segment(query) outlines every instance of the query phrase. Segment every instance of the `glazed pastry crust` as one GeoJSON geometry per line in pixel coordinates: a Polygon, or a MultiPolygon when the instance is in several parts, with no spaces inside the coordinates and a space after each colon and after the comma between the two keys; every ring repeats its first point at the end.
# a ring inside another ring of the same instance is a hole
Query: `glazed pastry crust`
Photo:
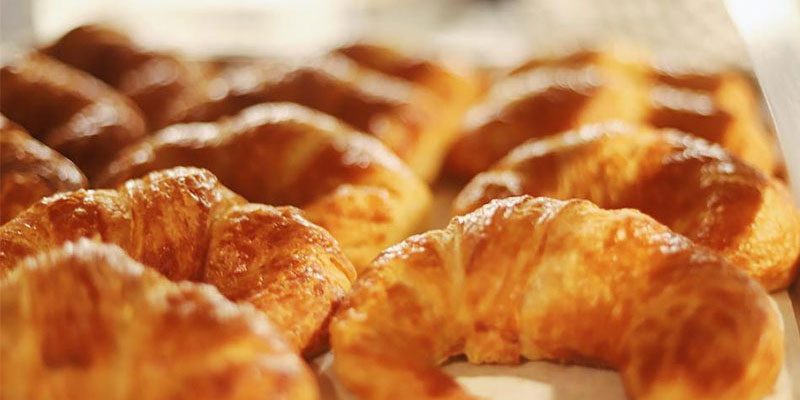
{"type": "Polygon", "coordinates": [[[515,149],[488,171],[478,175],[459,194],[454,204],[455,213],[464,214],[493,199],[525,194],[565,199],[574,198],[588,199],[604,208],[635,208],[651,216],[674,231],[716,251],[744,270],[769,290],[783,289],[791,285],[797,274],[797,262],[800,255],[800,216],[782,182],[764,174],[718,147],[707,142],[673,130],[658,130],[616,123],[585,126],[578,130],[544,139],[530,141],[515,149]]]}
{"type": "Polygon", "coordinates": [[[145,136],[146,132],[145,123],[138,110],[129,100],[95,78],[39,53],[33,52],[0,69],[0,111],[7,117],[24,128],[34,137],[74,162],[82,171],[91,176],[99,171],[123,147],[145,136]]]}
{"type": "Polygon", "coordinates": [[[362,399],[473,399],[453,379],[436,367],[451,356],[463,354],[473,363],[517,363],[523,358],[617,368],[629,397],[639,399],[760,399],[773,389],[783,357],[783,337],[778,315],[766,292],[738,268],[635,210],[605,211],[584,200],[563,201],[525,196],[494,201],[466,216],[454,218],[447,228],[415,236],[384,251],[357,283],[330,325],[335,371],[344,386],[362,399]]]}
{"type": "Polygon", "coordinates": [[[44,197],[63,191],[75,190],[87,187],[88,183],[82,172],[69,160],[30,136],[25,130],[0,115],[0,224],[4,223],[44,197]]]}
{"type": "Polygon", "coordinates": [[[318,398],[316,382],[307,367],[265,317],[248,305],[238,306],[227,300],[212,287],[185,282],[176,284],[131,259],[119,248],[83,240],[23,261],[0,285],[0,307],[3,317],[3,328],[0,332],[0,355],[5,365],[0,371],[0,397],[10,399],[50,399],[54,398],[89,399],[284,399],[309,400],[318,398]]]}
{"type": "Polygon", "coordinates": [[[381,250],[407,237],[419,224],[429,209],[431,198],[429,188],[395,156],[378,141],[358,132],[327,115],[290,103],[272,103],[253,106],[232,117],[213,123],[197,123],[172,126],[125,150],[96,181],[99,185],[112,186],[155,170],[184,165],[206,168],[217,176],[224,185],[254,202],[279,205],[288,204],[303,208],[307,217],[329,231],[341,245],[349,259],[359,268],[366,266],[381,250]]]}
{"type": "Polygon", "coordinates": [[[455,134],[454,120],[449,113],[440,114],[441,100],[426,88],[361,66],[344,56],[330,56],[296,65],[265,62],[242,63],[224,68],[210,85],[215,91],[209,96],[211,100],[191,111],[187,121],[212,121],[238,112],[247,107],[264,102],[293,102],[328,114],[361,131],[375,136],[400,157],[423,179],[430,180],[436,177],[445,153],[455,134]]]}
{"type": "Polygon", "coordinates": [[[498,81],[484,100],[468,112],[459,138],[449,151],[446,167],[453,176],[467,179],[488,168],[512,149],[526,140],[545,137],[588,124],[612,119],[661,127],[675,128],[721,145],[729,151],[769,174],[775,173],[777,164],[773,149],[773,140],[761,119],[754,88],[746,78],[734,72],[713,75],[681,74],[658,70],[639,60],[630,60],[602,52],[585,51],[554,59],[532,60],[513,70],[510,75],[498,81]]]}
{"type": "Polygon", "coordinates": [[[70,31],[54,43],[41,50],[47,54],[63,62],[92,75],[113,87],[134,101],[147,118],[150,130],[154,130],[182,120],[190,108],[206,100],[206,84],[210,76],[203,66],[170,54],[143,49],[124,34],[103,25],[84,25],[70,31]]]}
{"type": "Polygon", "coordinates": [[[312,354],[325,347],[328,316],[349,290],[356,272],[329,233],[304,219],[299,211],[290,207],[271,207],[247,202],[220,184],[212,174],[204,170],[189,168],[176,168],[149,174],[141,179],[127,181],[116,190],[84,190],[62,193],[46,198],[0,228],[0,275],[6,275],[25,257],[82,237],[96,238],[119,246],[135,259],[175,281],[188,280],[213,284],[230,300],[250,302],[266,314],[296,348],[312,354]]]}

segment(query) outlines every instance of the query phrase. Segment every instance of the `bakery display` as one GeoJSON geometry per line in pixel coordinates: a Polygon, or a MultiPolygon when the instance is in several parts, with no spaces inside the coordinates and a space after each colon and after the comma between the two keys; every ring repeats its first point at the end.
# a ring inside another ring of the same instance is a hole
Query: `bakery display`
{"type": "Polygon", "coordinates": [[[516,148],[487,171],[479,174],[463,189],[454,202],[455,214],[465,214],[494,199],[526,194],[564,199],[577,198],[587,199],[604,208],[635,208],[664,224],[674,231],[716,251],[744,270],[769,290],[785,289],[795,280],[800,252],[800,215],[782,182],[763,173],[717,146],[675,130],[662,130],[619,123],[587,125],[577,130],[528,142],[516,148]]]}
{"type": "Polygon", "coordinates": [[[639,399],[760,399],[772,390],[784,355],[780,320],[766,292],[740,269],[635,210],[605,211],[584,200],[563,201],[523,196],[494,201],[469,214],[453,219],[447,228],[414,236],[382,253],[365,275],[361,276],[331,324],[331,338],[336,374],[347,389],[362,399],[473,399],[437,365],[452,356],[463,354],[473,363],[519,363],[523,357],[619,369],[628,396],[639,399]]]}
{"type": "Polygon", "coordinates": [[[584,125],[614,119],[660,127],[672,127],[719,144],[744,160],[771,174],[777,169],[771,136],[766,131],[757,106],[755,91],[744,77],[732,72],[717,75],[675,74],[653,68],[643,62],[617,58],[605,52],[583,51],[560,58],[531,61],[515,69],[492,87],[486,99],[469,111],[464,122],[461,136],[450,149],[447,162],[448,171],[454,176],[467,179],[488,168],[513,148],[529,139],[545,137],[584,125]]]}
{"type": "Polygon", "coordinates": [[[307,218],[328,230],[341,245],[345,253],[357,268],[365,267],[382,249],[407,237],[421,222],[430,208],[431,196],[429,188],[393,154],[374,138],[358,132],[329,116],[296,104],[286,103],[269,103],[250,107],[236,115],[213,123],[196,123],[171,126],[124,150],[121,154],[95,182],[101,186],[113,186],[153,171],[183,165],[202,167],[214,173],[228,188],[254,202],[276,205],[291,205],[302,207],[307,218]]]}
{"type": "Polygon", "coordinates": [[[138,110],[129,100],[98,80],[84,73],[37,52],[32,52],[18,58],[0,69],[0,113],[24,128],[34,137],[63,155],[76,164],[85,173],[90,176],[98,172],[122,147],[146,136],[145,124],[138,110]]]}
{"type": "Polygon", "coordinates": [[[209,73],[201,63],[191,62],[176,55],[144,49],[124,34],[111,28],[100,25],[84,25],[70,31],[54,43],[41,50],[49,55],[98,78],[133,100],[146,116],[150,130],[154,130],[184,119],[189,109],[206,100],[207,92],[206,84],[210,77],[209,73]]]}
{"type": "MultiPolygon", "coordinates": [[[[0,200],[0,398],[135,399],[454,399],[540,397],[545,389],[550,397],[661,399],[781,399],[792,390],[797,343],[792,297],[800,263],[800,214],[785,185],[793,178],[764,119],[758,94],[748,76],[735,70],[706,73],[664,67],[618,46],[533,58],[511,68],[500,47],[513,38],[486,36],[498,50],[473,55],[465,68],[443,54],[474,45],[455,37],[429,38],[443,52],[419,57],[419,48],[401,51],[365,35],[348,44],[325,33],[326,43],[305,54],[291,46],[307,38],[284,36],[282,25],[257,40],[283,40],[282,51],[233,50],[220,55],[210,31],[242,16],[215,15],[201,41],[206,49],[150,50],[114,27],[84,24],[39,49],[10,57],[0,76],[0,200]]],[[[452,27],[483,32],[480,21],[452,27]]]]}
{"type": "Polygon", "coordinates": [[[290,207],[275,207],[249,203],[220,184],[212,174],[201,169],[177,168],[152,173],[140,179],[127,181],[116,190],[83,190],[62,193],[46,198],[0,227],[0,277],[8,275],[23,258],[83,237],[94,238],[117,245],[136,260],[175,281],[189,280],[211,284],[230,300],[249,302],[265,313],[294,348],[313,354],[326,347],[328,316],[349,289],[356,272],[329,233],[303,218],[299,211],[290,207]]]}
{"type": "Polygon", "coordinates": [[[4,366],[0,371],[0,397],[8,399],[49,399],[54,398],[83,399],[276,399],[309,400],[318,398],[316,383],[309,369],[265,318],[251,307],[235,305],[210,286],[184,282],[176,284],[131,259],[117,247],[90,242],[84,239],[24,260],[0,285],[0,308],[4,317],[0,335],[0,353],[4,366]]]}
{"type": "Polygon", "coordinates": [[[0,115],[0,224],[3,224],[42,198],[61,191],[75,190],[87,187],[88,183],[85,176],[72,162],[32,137],[22,128],[0,115]]]}

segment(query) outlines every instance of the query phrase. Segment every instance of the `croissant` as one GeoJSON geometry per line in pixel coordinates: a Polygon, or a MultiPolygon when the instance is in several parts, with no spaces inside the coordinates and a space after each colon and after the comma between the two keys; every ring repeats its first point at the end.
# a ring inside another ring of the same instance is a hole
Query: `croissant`
{"type": "Polygon", "coordinates": [[[493,201],[470,214],[453,219],[446,229],[414,236],[382,253],[358,280],[330,324],[335,373],[346,388],[362,399],[473,399],[448,375],[438,369],[437,364],[454,355],[464,354],[473,363],[518,363],[521,357],[619,369],[628,396],[639,399],[760,399],[773,389],[783,359],[783,336],[778,313],[766,292],[753,280],[715,254],[677,234],[635,210],[604,211],[584,200],[563,201],[523,196],[493,201]]]}
{"type": "Polygon", "coordinates": [[[330,234],[303,218],[298,210],[288,207],[278,208],[249,203],[220,184],[210,172],[192,168],[177,168],[149,174],[142,179],[127,181],[116,190],[82,190],[57,194],[34,205],[0,228],[0,277],[6,274],[25,257],[82,237],[96,237],[105,242],[118,245],[136,260],[160,272],[173,281],[189,280],[211,284],[230,300],[250,302],[265,313],[295,347],[310,355],[325,347],[327,336],[327,320],[333,308],[350,288],[356,273],[330,234]]]}
{"type": "Polygon", "coordinates": [[[363,67],[344,57],[326,57],[300,66],[265,62],[235,63],[223,69],[209,85],[217,89],[212,99],[190,111],[187,121],[212,121],[238,112],[247,107],[264,102],[294,102],[330,114],[357,129],[377,137],[410,166],[413,171],[427,181],[435,178],[455,132],[454,121],[446,115],[440,115],[441,100],[425,88],[363,67]]]}
{"type": "Polygon", "coordinates": [[[618,123],[607,123],[586,126],[581,129],[543,139],[529,141],[515,149],[489,170],[476,176],[459,194],[453,204],[456,214],[464,214],[493,199],[527,194],[565,199],[580,198],[587,199],[604,208],[636,208],[681,234],[724,255],[733,264],[741,267],[768,290],[784,289],[793,282],[797,274],[797,262],[800,255],[800,216],[783,184],[706,141],[674,130],[661,130],[618,123]]]}
{"type": "Polygon", "coordinates": [[[447,105],[458,108],[465,106],[476,98],[480,90],[478,79],[470,74],[451,69],[444,65],[433,61],[404,54],[394,49],[379,45],[367,43],[354,43],[333,50],[336,54],[348,57],[360,65],[428,88],[437,95],[445,100],[447,105]]]}
{"type": "Polygon", "coordinates": [[[100,185],[112,186],[155,170],[183,165],[197,166],[210,170],[230,189],[254,202],[270,204],[289,204],[304,208],[306,217],[329,231],[342,246],[349,259],[359,268],[368,264],[382,249],[403,239],[420,223],[430,206],[431,196],[429,188],[377,140],[353,130],[327,115],[290,103],[274,103],[253,106],[232,117],[213,123],[197,123],[171,126],[126,149],[96,181],[100,185]]]}
{"type": "Polygon", "coordinates": [[[87,187],[88,183],[85,176],[72,162],[32,137],[20,127],[0,115],[0,225],[6,222],[40,199],[56,192],[74,190],[87,187]]]}
{"type": "Polygon", "coordinates": [[[118,247],[93,243],[85,239],[25,260],[0,285],[3,324],[0,330],[0,354],[5,365],[0,371],[0,397],[7,399],[255,399],[318,399],[317,386],[309,369],[264,317],[250,307],[232,304],[211,287],[187,282],[173,283],[129,258],[118,247]]]}
{"type": "Polygon", "coordinates": [[[41,54],[33,52],[0,69],[0,111],[7,117],[24,128],[33,136],[69,159],[88,175],[96,173],[124,146],[144,137],[146,133],[145,124],[136,107],[126,98],[92,77],[41,54]]]}
{"type": "Polygon", "coordinates": [[[580,52],[561,59],[532,61],[518,68],[495,85],[484,101],[469,111],[466,117],[461,136],[450,149],[445,167],[452,176],[469,178],[489,167],[516,146],[529,139],[545,137],[586,124],[612,119],[678,129],[721,145],[729,151],[768,173],[777,171],[772,140],[761,119],[752,85],[743,77],[734,73],[713,75],[671,74],[638,62],[619,59],[602,52],[580,52]]]}
{"type": "Polygon", "coordinates": [[[72,30],[42,51],[51,56],[88,73],[105,82],[133,100],[143,112],[147,118],[150,129],[157,129],[182,120],[190,108],[206,100],[206,84],[210,78],[209,74],[201,64],[188,61],[167,53],[146,50],[137,45],[127,36],[110,28],[99,25],[85,25],[72,30]]]}

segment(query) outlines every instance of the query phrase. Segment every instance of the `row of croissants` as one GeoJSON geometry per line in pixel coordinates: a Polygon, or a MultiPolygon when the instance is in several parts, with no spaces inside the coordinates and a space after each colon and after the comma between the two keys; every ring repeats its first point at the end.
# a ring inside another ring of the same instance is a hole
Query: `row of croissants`
{"type": "Polygon", "coordinates": [[[490,73],[369,44],[352,44],[306,60],[234,59],[203,61],[146,49],[114,29],[93,25],[76,28],[53,43],[15,58],[0,71],[0,223],[0,399],[317,399],[319,386],[305,360],[332,349],[337,380],[360,399],[474,399],[438,366],[452,356],[465,355],[470,362],[514,364],[526,358],[617,369],[630,399],[760,399],[772,392],[784,358],[782,320],[768,293],[785,289],[795,280],[800,252],[800,216],[785,186],[785,173],[750,80],[735,71],[709,75],[672,72],[614,51],[582,51],[490,73]],[[414,235],[432,208],[431,183],[440,176],[465,184],[452,205],[454,217],[445,228],[414,235]]]}

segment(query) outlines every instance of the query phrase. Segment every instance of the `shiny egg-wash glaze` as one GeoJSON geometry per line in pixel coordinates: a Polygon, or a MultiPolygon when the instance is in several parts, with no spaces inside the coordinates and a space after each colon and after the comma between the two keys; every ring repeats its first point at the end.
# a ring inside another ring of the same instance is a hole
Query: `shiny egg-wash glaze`
{"type": "Polygon", "coordinates": [[[74,163],[32,137],[22,128],[0,115],[0,224],[3,224],[41,199],[58,192],[80,189],[88,186],[87,179],[74,163]]]}
{"type": "Polygon", "coordinates": [[[23,127],[34,137],[68,158],[90,177],[98,172],[121,148],[146,136],[145,122],[137,109],[129,100],[95,78],[39,53],[32,52],[16,60],[0,70],[0,111],[9,119],[23,127]]]}
{"type": "Polygon", "coordinates": [[[456,133],[452,114],[443,112],[443,101],[426,88],[361,66],[343,56],[330,56],[298,65],[258,62],[233,65],[223,69],[210,85],[214,88],[210,101],[191,110],[187,121],[212,121],[238,112],[247,107],[264,102],[293,102],[331,115],[359,130],[377,137],[426,181],[436,177],[447,147],[456,133]]]}
{"type": "Polygon", "coordinates": [[[589,200],[604,208],[636,208],[681,234],[724,255],[732,263],[742,268],[769,290],[783,289],[791,285],[797,274],[797,262],[800,255],[800,215],[783,183],[732,156],[718,146],[674,130],[660,130],[617,123],[607,123],[589,126],[549,138],[531,141],[518,147],[488,171],[478,175],[464,188],[455,201],[454,208],[457,215],[469,212],[493,199],[526,194],[564,199],[581,198],[589,200]]]}
{"type": "Polygon", "coordinates": [[[232,117],[213,123],[198,123],[174,125],[125,150],[96,181],[100,185],[112,186],[155,170],[184,165],[206,168],[216,175],[224,185],[253,202],[302,207],[307,218],[331,232],[358,270],[364,267],[384,248],[405,238],[417,227],[429,209],[431,197],[428,187],[379,141],[374,138],[358,132],[325,114],[292,103],[271,103],[253,106],[232,117]]]}
{"type": "Polygon", "coordinates": [[[278,400],[312,400],[318,398],[316,383],[311,372],[265,317],[249,306],[232,304],[210,286],[184,282],[176,284],[131,259],[118,247],[82,240],[24,260],[0,285],[0,309],[3,315],[3,325],[0,331],[0,354],[5,366],[0,371],[0,397],[6,399],[167,400],[193,399],[224,400],[249,399],[278,400]]]}
{"type": "Polygon", "coordinates": [[[194,168],[177,168],[152,173],[141,179],[127,181],[116,190],[82,190],[57,194],[34,205],[0,228],[0,276],[7,275],[25,257],[82,237],[94,238],[118,245],[136,260],[176,281],[187,280],[208,283],[218,288],[222,294],[234,301],[248,301],[263,311],[297,349],[312,355],[326,346],[328,316],[349,289],[356,272],[330,234],[302,217],[299,210],[289,207],[274,207],[249,203],[220,184],[210,172],[194,168]]]}
{"type": "Polygon", "coordinates": [[[147,117],[149,128],[154,130],[179,121],[186,117],[187,110],[206,100],[206,85],[210,75],[201,64],[191,62],[171,54],[143,49],[122,33],[101,25],[86,25],[71,30],[57,41],[41,51],[63,62],[88,73],[105,82],[133,100],[147,117]]]}
{"type": "Polygon", "coordinates": [[[364,400],[393,399],[474,399],[437,365],[452,356],[465,354],[471,363],[518,363],[523,357],[619,369],[628,396],[637,399],[760,399],[772,391],[783,361],[783,337],[778,313],[764,289],[735,266],[635,210],[604,211],[584,200],[563,201],[525,196],[493,201],[470,214],[453,219],[447,228],[415,236],[386,250],[357,281],[330,326],[335,372],[345,387],[364,400]]]}
{"type": "Polygon", "coordinates": [[[450,149],[446,166],[452,175],[465,179],[485,170],[515,147],[529,139],[545,137],[587,124],[615,119],[661,127],[672,127],[721,145],[744,160],[770,174],[777,170],[772,140],[762,121],[753,87],[743,76],[733,73],[710,75],[673,75],[640,62],[622,60],[601,52],[580,52],[562,58],[530,61],[494,85],[486,99],[468,112],[462,135],[450,149]]]}

